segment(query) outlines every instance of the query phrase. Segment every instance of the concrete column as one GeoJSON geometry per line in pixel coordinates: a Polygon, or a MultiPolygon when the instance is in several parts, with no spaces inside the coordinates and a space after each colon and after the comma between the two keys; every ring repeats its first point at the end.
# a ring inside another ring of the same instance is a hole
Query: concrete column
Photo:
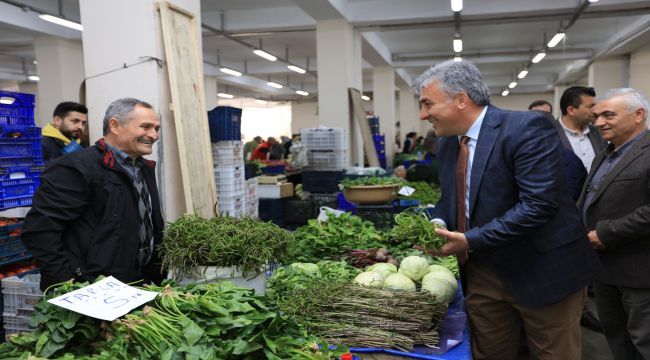
{"type": "Polygon", "coordinates": [[[618,56],[595,61],[589,66],[588,73],[588,84],[595,89],[597,95],[601,94],[608,89],[623,87],[626,82],[627,84],[627,79],[624,79],[625,75],[625,62],[623,56],[618,56]]]}
{"type": "Polygon", "coordinates": [[[362,165],[363,159],[363,148],[359,129],[355,122],[351,122],[351,110],[348,95],[348,88],[352,87],[362,91],[361,36],[345,19],[319,20],[316,27],[318,84],[318,99],[319,123],[324,126],[345,128],[349,134],[348,163],[362,165]]]}
{"type": "Polygon", "coordinates": [[[316,128],[319,126],[318,111],[318,102],[309,100],[311,101],[295,101],[291,103],[291,134],[299,134],[301,129],[310,128],[316,128]]]}
{"type": "MultiPolygon", "coordinates": [[[[80,0],[80,8],[81,20],[84,27],[83,38],[87,101],[89,112],[89,123],[90,139],[92,143],[102,136],[102,122],[104,113],[108,105],[117,98],[134,97],[150,103],[158,112],[161,122],[160,138],[149,158],[157,161],[157,179],[165,220],[172,221],[187,212],[185,205],[175,124],[170,109],[171,100],[168,76],[168,70],[165,65],[165,53],[162,36],[161,19],[155,1],[140,1],[120,0],[108,1],[80,0]],[[161,65],[155,61],[143,61],[144,57],[152,57],[162,60],[161,65]],[[107,24],[119,24],[119,26],[107,26],[107,24]]],[[[195,14],[197,38],[197,43],[201,52],[200,0],[172,0],[171,3],[195,14]]]]}
{"type": "Polygon", "coordinates": [[[399,89],[399,110],[397,119],[400,121],[400,134],[402,143],[406,134],[414,131],[421,135],[425,135],[420,132],[420,123],[418,115],[418,110],[417,103],[414,102],[415,99],[414,94],[410,88],[406,86],[401,86],[399,89]]]}
{"type": "Polygon", "coordinates": [[[209,111],[213,109],[218,106],[217,89],[217,78],[213,76],[204,76],[204,87],[206,103],[206,111],[209,111]]]}
{"type": "Polygon", "coordinates": [[[390,66],[384,66],[373,68],[373,91],[374,111],[375,115],[379,117],[380,121],[380,129],[381,133],[385,134],[385,139],[387,166],[392,167],[395,151],[395,78],[394,69],[390,66]]]}
{"type": "Polygon", "coordinates": [[[642,47],[631,53],[630,59],[629,78],[629,87],[631,87],[641,91],[648,97],[650,97],[650,73],[648,73],[648,69],[650,69],[650,44],[642,47]]]}
{"type": "Polygon", "coordinates": [[[84,63],[82,47],[80,41],[74,41],[43,35],[34,38],[35,58],[37,62],[37,73],[40,78],[38,85],[38,94],[36,108],[36,126],[44,126],[52,120],[52,113],[57,104],[64,101],[79,101],[79,91],[84,78],[84,63]]]}

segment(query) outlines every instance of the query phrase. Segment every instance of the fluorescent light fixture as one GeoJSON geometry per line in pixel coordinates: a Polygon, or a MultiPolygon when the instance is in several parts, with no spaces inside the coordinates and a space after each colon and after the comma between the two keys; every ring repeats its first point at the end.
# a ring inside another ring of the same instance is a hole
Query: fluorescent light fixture
{"type": "Polygon", "coordinates": [[[546,55],[546,53],[544,52],[540,52],[532,59],[532,63],[539,63],[546,55]]]}
{"type": "Polygon", "coordinates": [[[528,73],[528,70],[525,69],[523,70],[519,73],[517,77],[520,79],[522,79],[526,77],[528,73]]]}
{"type": "Polygon", "coordinates": [[[278,58],[260,49],[256,49],[252,52],[255,54],[270,61],[276,61],[277,59],[278,58]]]}
{"type": "Polygon", "coordinates": [[[500,94],[505,97],[506,96],[509,94],[509,90],[505,90],[500,94]]]}
{"type": "Polygon", "coordinates": [[[309,94],[308,92],[301,90],[296,90],[295,93],[299,95],[306,96],[310,95],[309,94]]]}
{"type": "Polygon", "coordinates": [[[600,0],[589,0],[590,3],[593,3],[598,1],[600,0]]]}
{"type": "Polygon", "coordinates": [[[306,70],[294,65],[288,65],[287,68],[293,71],[301,74],[305,74],[306,72],[306,70]]]}
{"type": "Polygon", "coordinates": [[[462,52],[463,47],[463,43],[462,40],[463,39],[457,38],[453,40],[453,46],[454,52],[458,53],[462,52]]]}
{"type": "Polygon", "coordinates": [[[10,105],[14,103],[15,99],[11,97],[0,97],[0,104],[10,105]]]}
{"type": "Polygon", "coordinates": [[[548,47],[551,48],[555,47],[565,36],[565,33],[563,32],[558,32],[558,33],[553,36],[553,37],[547,44],[548,47]]]}
{"type": "Polygon", "coordinates": [[[41,78],[35,75],[30,75],[26,78],[28,78],[28,80],[38,82],[40,79],[41,78]]]}
{"type": "Polygon", "coordinates": [[[511,89],[515,88],[517,86],[517,82],[513,81],[510,83],[509,83],[508,87],[511,89]]]}
{"type": "Polygon", "coordinates": [[[218,97],[231,99],[234,98],[234,95],[225,93],[217,93],[217,95],[218,97]]]}
{"type": "Polygon", "coordinates": [[[365,95],[363,95],[361,96],[362,100],[367,101],[371,100],[369,99],[371,98],[365,95]]]}
{"type": "Polygon", "coordinates": [[[80,24],[70,21],[57,17],[51,15],[43,14],[42,14],[38,16],[43,20],[57,24],[63,26],[74,29],[79,31],[83,31],[83,26],[80,24]]]}
{"type": "Polygon", "coordinates": [[[242,74],[242,73],[235,70],[234,70],[227,68],[223,67],[219,69],[221,70],[220,71],[227,74],[235,76],[241,76],[242,74]]]}
{"type": "Polygon", "coordinates": [[[268,102],[264,100],[259,99],[255,99],[254,102],[258,104],[267,104],[268,102]]]}
{"type": "Polygon", "coordinates": [[[462,61],[462,57],[460,56],[455,56],[453,59],[454,62],[457,62],[462,61]]]}
{"type": "Polygon", "coordinates": [[[37,60],[33,60],[33,64],[36,65],[37,65],[38,61],[37,63],[37,60]]]}
{"type": "Polygon", "coordinates": [[[271,82],[267,82],[267,85],[275,88],[279,89],[283,88],[283,85],[273,82],[269,81],[271,82]]]}
{"type": "Polygon", "coordinates": [[[463,1],[461,0],[451,0],[451,8],[453,12],[459,12],[462,10],[463,6],[463,1]]]}

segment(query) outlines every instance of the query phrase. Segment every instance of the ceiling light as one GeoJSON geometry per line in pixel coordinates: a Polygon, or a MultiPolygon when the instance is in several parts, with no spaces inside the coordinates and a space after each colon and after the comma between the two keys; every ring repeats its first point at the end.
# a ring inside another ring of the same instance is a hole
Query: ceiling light
{"type": "Polygon", "coordinates": [[[363,95],[361,96],[362,100],[369,101],[370,99],[371,98],[365,95],[363,95]]]}
{"type": "Polygon", "coordinates": [[[256,49],[252,52],[255,54],[270,61],[276,61],[277,59],[278,58],[260,49],[256,49]]]}
{"type": "Polygon", "coordinates": [[[217,95],[218,97],[231,99],[234,98],[234,95],[229,94],[225,93],[217,93],[217,95]]]}
{"type": "Polygon", "coordinates": [[[546,55],[546,53],[544,52],[540,52],[532,59],[532,63],[539,63],[546,55]]]}
{"type": "Polygon", "coordinates": [[[591,3],[593,3],[598,1],[600,0],[587,0],[591,3]]]}
{"type": "Polygon", "coordinates": [[[508,90],[505,90],[500,94],[505,97],[506,96],[510,93],[509,92],[508,90]]]}
{"type": "Polygon", "coordinates": [[[455,56],[453,59],[454,62],[457,62],[462,61],[462,57],[460,56],[455,56]]]}
{"type": "Polygon", "coordinates": [[[227,74],[235,76],[241,76],[242,74],[243,73],[239,72],[238,71],[223,67],[224,68],[220,68],[220,71],[227,74]]]}
{"type": "Polygon", "coordinates": [[[38,16],[43,20],[57,24],[63,26],[77,30],[81,31],[83,30],[83,26],[81,24],[70,21],[57,17],[51,15],[43,14],[42,14],[38,16]]]}
{"type": "Polygon", "coordinates": [[[264,100],[259,99],[255,99],[254,102],[258,104],[267,104],[268,102],[264,100]]]}
{"type": "Polygon", "coordinates": [[[299,95],[306,96],[310,95],[309,94],[308,92],[301,90],[296,90],[295,93],[299,95]]]}
{"type": "Polygon", "coordinates": [[[462,52],[463,47],[463,43],[462,40],[463,39],[457,38],[453,40],[453,46],[454,52],[458,53],[462,52]]]}
{"type": "Polygon", "coordinates": [[[511,89],[515,88],[517,86],[517,82],[513,81],[510,83],[509,83],[508,87],[511,89]]]}
{"type": "Polygon", "coordinates": [[[520,79],[522,79],[526,77],[528,73],[528,70],[525,69],[523,70],[519,73],[517,77],[520,79]]]}
{"type": "Polygon", "coordinates": [[[451,8],[453,12],[459,12],[462,10],[463,6],[463,1],[461,0],[451,0],[451,8]]]}
{"type": "Polygon", "coordinates": [[[11,97],[0,97],[0,104],[10,105],[14,103],[15,99],[11,97]]]}
{"type": "Polygon", "coordinates": [[[551,48],[555,47],[565,36],[565,33],[563,32],[558,32],[558,33],[553,36],[553,37],[547,44],[548,47],[551,48]]]}
{"type": "Polygon", "coordinates": [[[33,60],[33,64],[36,65],[37,65],[37,60],[33,60]]]}
{"type": "Polygon", "coordinates": [[[294,65],[288,65],[287,68],[293,71],[301,74],[305,74],[306,72],[306,70],[294,65]]]}
{"type": "Polygon", "coordinates": [[[40,80],[40,77],[39,77],[35,75],[30,75],[26,78],[28,78],[28,80],[32,81],[36,81],[36,82],[40,80]]]}
{"type": "Polygon", "coordinates": [[[283,85],[273,82],[267,82],[267,85],[275,88],[279,89],[283,88],[283,85]]]}

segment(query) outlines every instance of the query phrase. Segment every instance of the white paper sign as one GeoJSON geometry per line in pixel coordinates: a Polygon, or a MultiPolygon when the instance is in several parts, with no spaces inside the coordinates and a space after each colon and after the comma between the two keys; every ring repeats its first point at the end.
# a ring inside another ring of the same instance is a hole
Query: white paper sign
{"type": "Polygon", "coordinates": [[[398,192],[400,194],[404,196],[409,196],[415,192],[415,189],[407,186],[403,186],[398,192]]]}
{"type": "Polygon", "coordinates": [[[133,309],[142,305],[154,299],[159,293],[139,289],[129,286],[111,276],[98,282],[49,300],[48,303],[91,317],[109,321],[114,320],[128,313],[133,309]]]}

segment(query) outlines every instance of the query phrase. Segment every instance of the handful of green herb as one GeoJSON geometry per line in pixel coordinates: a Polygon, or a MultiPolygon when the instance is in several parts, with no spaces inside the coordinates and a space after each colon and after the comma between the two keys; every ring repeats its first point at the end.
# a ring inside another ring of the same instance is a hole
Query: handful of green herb
{"type": "Polygon", "coordinates": [[[245,218],[217,217],[208,220],[196,215],[186,215],[167,225],[164,232],[163,241],[160,248],[164,268],[176,271],[182,276],[193,276],[201,266],[235,267],[242,271],[245,275],[260,272],[271,262],[281,263],[285,262],[287,254],[293,242],[293,235],[271,223],[245,218]]]}
{"type": "Polygon", "coordinates": [[[343,188],[353,186],[383,185],[398,185],[402,184],[403,180],[399,178],[395,177],[384,177],[369,176],[352,179],[346,178],[342,180],[340,184],[340,188],[343,188]]]}
{"type": "Polygon", "coordinates": [[[395,216],[395,221],[396,225],[390,230],[390,237],[400,243],[407,244],[409,248],[420,244],[425,252],[429,250],[436,251],[440,249],[445,242],[444,238],[435,233],[435,228],[440,227],[440,225],[434,223],[430,223],[428,219],[422,215],[408,212],[403,212],[395,216]]]}

